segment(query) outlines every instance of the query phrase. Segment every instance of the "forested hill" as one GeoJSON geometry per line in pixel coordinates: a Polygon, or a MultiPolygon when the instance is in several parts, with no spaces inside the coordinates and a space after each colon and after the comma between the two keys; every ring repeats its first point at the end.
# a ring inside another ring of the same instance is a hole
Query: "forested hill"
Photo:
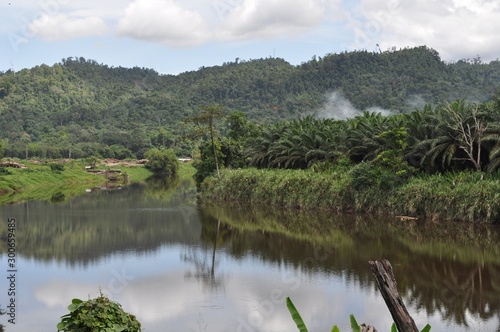
{"type": "Polygon", "coordinates": [[[173,145],[182,133],[181,119],[198,111],[198,105],[222,104],[228,112],[239,110],[245,112],[248,118],[258,123],[265,123],[294,118],[316,111],[324,105],[328,93],[339,90],[358,110],[376,106],[398,112],[412,111],[416,105],[413,101],[435,104],[466,97],[469,101],[485,101],[495,95],[500,84],[500,61],[484,63],[477,59],[444,63],[437,52],[426,47],[419,47],[379,53],[360,51],[315,57],[299,66],[293,66],[280,58],[271,58],[227,63],[177,75],[160,75],[151,69],[111,67],[83,58],[68,58],[52,66],[42,65],[17,72],[8,71],[0,74],[0,138],[11,153],[29,147],[31,155],[55,156],[65,154],[64,150],[71,146],[74,156],[92,154],[123,156],[132,154],[138,156],[149,147],[157,145],[173,145]]]}

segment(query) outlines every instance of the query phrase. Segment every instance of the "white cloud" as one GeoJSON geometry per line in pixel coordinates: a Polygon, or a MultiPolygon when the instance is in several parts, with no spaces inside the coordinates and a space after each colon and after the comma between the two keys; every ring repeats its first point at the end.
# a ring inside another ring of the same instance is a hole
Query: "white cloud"
{"type": "Polygon", "coordinates": [[[66,14],[57,14],[52,16],[47,14],[44,14],[32,22],[29,27],[29,30],[33,36],[37,36],[50,41],[64,40],[83,37],[104,35],[108,30],[108,26],[102,19],[96,16],[84,17],[77,17],[69,16],[66,14]]]}
{"type": "Polygon", "coordinates": [[[185,8],[173,0],[135,0],[129,4],[118,24],[117,32],[119,36],[126,36],[134,39],[160,43],[172,47],[189,47],[198,45],[205,42],[209,39],[211,34],[205,21],[200,13],[185,8]]]}
{"type": "Polygon", "coordinates": [[[497,32],[500,28],[500,2],[488,0],[447,0],[443,1],[425,0],[421,1],[395,0],[388,3],[382,0],[363,0],[362,5],[365,21],[361,24],[362,28],[358,33],[358,46],[372,50],[378,42],[383,50],[393,46],[399,47],[427,45],[439,51],[442,57],[448,60],[473,57],[479,54],[486,60],[494,59],[499,56],[497,46],[500,42],[500,36],[497,32]]]}
{"type": "Polygon", "coordinates": [[[321,1],[315,0],[245,0],[231,11],[221,26],[222,30],[219,36],[222,39],[235,39],[272,38],[285,35],[290,36],[295,36],[309,31],[320,24],[325,15],[325,6],[321,1]]]}

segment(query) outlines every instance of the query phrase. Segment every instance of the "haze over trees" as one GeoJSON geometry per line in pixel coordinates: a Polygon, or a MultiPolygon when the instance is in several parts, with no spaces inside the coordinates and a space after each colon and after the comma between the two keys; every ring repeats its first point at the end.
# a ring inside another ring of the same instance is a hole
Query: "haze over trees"
{"type": "MultiPolygon", "coordinates": [[[[295,119],[314,114],[325,106],[328,95],[335,91],[349,100],[353,108],[360,110],[378,107],[397,114],[424,108],[425,104],[437,105],[463,98],[470,102],[486,102],[495,94],[500,80],[500,61],[484,63],[478,58],[446,63],[441,60],[437,52],[425,46],[378,53],[360,51],[315,57],[299,66],[292,66],[283,59],[271,58],[232,62],[175,75],[160,75],[151,69],[111,67],[83,58],[67,58],[52,66],[42,65],[17,72],[9,71],[0,73],[0,134],[5,156],[48,158],[100,156],[114,158],[142,158],[147,150],[154,148],[172,148],[177,155],[191,155],[195,142],[181,139],[188,129],[180,122],[183,118],[195,115],[201,105],[223,105],[228,114],[237,111],[243,112],[248,120],[260,125],[295,119]]],[[[219,129],[225,134],[229,125],[224,125],[219,129]]]]}

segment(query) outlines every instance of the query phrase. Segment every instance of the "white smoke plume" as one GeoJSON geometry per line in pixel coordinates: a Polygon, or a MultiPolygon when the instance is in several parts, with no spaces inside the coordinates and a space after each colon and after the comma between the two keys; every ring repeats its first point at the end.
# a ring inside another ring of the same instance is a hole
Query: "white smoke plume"
{"type": "MultiPolygon", "coordinates": [[[[325,95],[325,103],[320,109],[315,112],[315,116],[318,118],[329,118],[339,120],[344,120],[349,118],[353,118],[361,114],[363,110],[360,110],[353,106],[349,100],[343,96],[341,92],[336,90],[325,95]]],[[[408,112],[423,109],[428,103],[422,95],[418,94],[408,96],[405,102],[405,107],[408,112]]],[[[389,116],[397,113],[377,106],[372,106],[364,110],[366,111],[372,113],[379,113],[383,116],[389,116]]]]}
{"type": "MultiPolygon", "coordinates": [[[[315,117],[322,118],[332,118],[338,120],[344,120],[349,118],[353,118],[358,115],[362,114],[362,111],[353,106],[349,100],[343,96],[341,92],[337,91],[334,91],[326,96],[326,101],[323,107],[318,110],[315,117]]],[[[393,114],[391,111],[384,109],[380,107],[374,106],[365,110],[371,113],[372,112],[380,113],[384,116],[387,116],[393,114]]]]}
{"type": "Polygon", "coordinates": [[[326,96],[326,101],[323,107],[317,111],[317,118],[332,118],[338,120],[344,120],[348,118],[353,118],[361,112],[353,106],[350,101],[345,98],[339,91],[335,91],[326,96]]]}
{"type": "Polygon", "coordinates": [[[418,109],[423,109],[424,107],[427,103],[421,94],[414,94],[410,96],[409,96],[406,101],[406,105],[409,106],[410,110],[412,111],[418,109]]]}

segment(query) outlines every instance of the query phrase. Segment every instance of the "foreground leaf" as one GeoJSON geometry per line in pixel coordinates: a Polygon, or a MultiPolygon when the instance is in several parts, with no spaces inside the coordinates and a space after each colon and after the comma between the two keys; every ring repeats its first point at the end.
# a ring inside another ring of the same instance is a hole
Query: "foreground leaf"
{"type": "Polygon", "coordinates": [[[308,331],[298,311],[295,307],[293,303],[290,299],[291,298],[287,297],[286,300],[287,307],[290,313],[300,332],[308,332],[308,331]]]}
{"type": "Polygon", "coordinates": [[[420,331],[423,332],[429,332],[431,330],[431,326],[428,324],[420,331]]]}
{"type": "Polygon", "coordinates": [[[354,316],[354,315],[351,314],[350,316],[351,326],[353,332],[360,332],[360,327],[357,322],[354,316]]]}

